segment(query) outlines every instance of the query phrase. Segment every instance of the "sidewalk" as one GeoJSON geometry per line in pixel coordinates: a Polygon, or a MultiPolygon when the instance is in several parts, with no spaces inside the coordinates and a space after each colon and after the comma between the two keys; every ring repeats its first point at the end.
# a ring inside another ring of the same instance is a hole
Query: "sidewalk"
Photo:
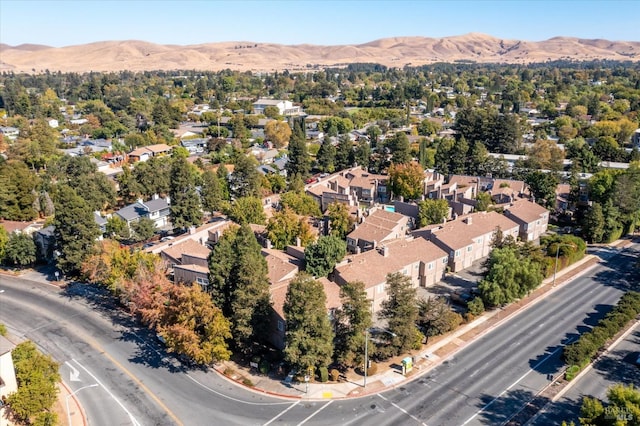
{"type": "MultiPolygon", "coordinates": [[[[552,277],[545,279],[539,288],[526,297],[503,308],[489,311],[469,323],[446,335],[430,338],[430,342],[420,350],[390,359],[378,364],[378,374],[367,378],[366,389],[363,385],[363,376],[350,371],[340,382],[310,383],[285,382],[276,378],[260,375],[256,371],[239,365],[231,361],[226,361],[215,366],[216,371],[239,384],[250,381],[253,386],[246,386],[256,392],[288,398],[315,400],[348,398],[381,392],[422,376],[462,349],[473,340],[482,336],[525,308],[533,305],[580,273],[597,264],[600,259],[595,255],[586,255],[583,259],[557,272],[554,286],[552,277]],[[413,371],[403,377],[399,368],[401,359],[407,356],[415,357],[413,371]]],[[[620,240],[611,246],[623,245],[628,240],[620,240]]]]}

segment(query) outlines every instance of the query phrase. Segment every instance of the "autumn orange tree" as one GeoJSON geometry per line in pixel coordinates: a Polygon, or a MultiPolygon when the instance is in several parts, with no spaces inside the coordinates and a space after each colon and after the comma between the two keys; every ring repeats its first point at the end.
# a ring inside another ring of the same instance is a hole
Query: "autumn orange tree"
{"type": "Polygon", "coordinates": [[[403,164],[391,164],[388,171],[391,190],[394,196],[400,196],[406,199],[418,199],[423,193],[424,172],[421,166],[415,162],[403,164]]]}
{"type": "Polygon", "coordinates": [[[264,131],[266,138],[274,144],[275,148],[281,148],[285,147],[288,143],[292,132],[291,128],[286,121],[273,120],[266,123],[264,131]]]}

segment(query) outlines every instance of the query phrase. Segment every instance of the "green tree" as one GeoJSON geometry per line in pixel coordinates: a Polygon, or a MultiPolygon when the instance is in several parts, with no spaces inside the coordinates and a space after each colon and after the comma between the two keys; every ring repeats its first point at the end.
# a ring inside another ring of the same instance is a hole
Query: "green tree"
{"type": "Polygon", "coordinates": [[[202,205],[204,210],[213,213],[220,210],[224,199],[223,188],[223,184],[217,174],[209,169],[202,174],[202,185],[201,189],[202,205]]]}
{"type": "Polygon", "coordinates": [[[31,220],[37,217],[37,213],[33,207],[35,199],[35,190],[39,180],[35,174],[31,172],[25,164],[20,161],[11,160],[9,161],[0,161],[0,218],[19,221],[31,220]]]}
{"type": "Polygon", "coordinates": [[[548,173],[536,170],[528,173],[524,179],[530,189],[532,194],[535,198],[535,202],[549,209],[554,209],[556,200],[556,190],[559,179],[555,173],[548,173]]]}
{"type": "Polygon", "coordinates": [[[259,198],[253,197],[242,197],[236,199],[230,203],[225,203],[223,206],[223,211],[229,218],[237,223],[264,224],[266,220],[266,218],[262,202],[259,198]]]}
{"type": "Polygon", "coordinates": [[[321,171],[329,173],[333,173],[336,169],[335,163],[336,159],[336,147],[331,143],[331,139],[329,137],[325,137],[316,156],[316,160],[318,164],[318,167],[321,171]]]}
{"type": "Polygon", "coordinates": [[[283,121],[272,120],[266,123],[264,131],[265,136],[269,141],[273,142],[275,148],[281,148],[285,147],[288,143],[290,139],[292,133],[291,128],[287,122],[283,121]]]}
{"type": "Polygon", "coordinates": [[[349,134],[344,134],[339,138],[339,142],[336,148],[335,161],[335,170],[343,170],[348,168],[352,166],[354,157],[353,147],[353,143],[350,138],[349,134]]]}
{"type": "Polygon", "coordinates": [[[84,200],[76,194],[74,190],[68,186],[63,185],[58,188],[54,201],[56,213],[53,224],[55,228],[54,235],[59,245],[61,254],[57,259],[57,265],[64,273],[72,275],[78,272],[84,260],[92,253],[96,238],[101,234],[94,220],[93,213],[84,200]]]}
{"type": "Polygon", "coordinates": [[[430,298],[418,300],[418,315],[417,324],[426,337],[441,335],[453,330],[459,326],[462,321],[462,317],[457,313],[452,311],[446,299],[442,297],[428,297],[430,298]]]}
{"type": "Polygon", "coordinates": [[[107,219],[106,230],[106,235],[119,241],[125,240],[129,240],[131,237],[131,230],[128,225],[126,221],[117,216],[113,215],[107,219]]]}
{"type": "Polygon", "coordinates": [[[361,139],[356,146],[353,155],[354,163],[361,167],[365,172],[368,168],[370,163],[371,149],[369,143],[366,139],[361,139]]]}
{"type": "Polygon", "coordinates": [[[311,196],[302,192],[289,191],[282,194],[280,198],[280,204],[284,207],[290,207],[297,215],[319,217],[321,214],[318,204],[311,196]]]}
{"type": "Polygon", "coordinates": [[[453,147],[449,153],[449,172],[452,174],[463,174],[467,171],[467,166],[469,146],[465,138],[461,137],[455,141],[453,147]]]}
{"type": "Polygon", "coordinates": [[[406,352],[414,347],[417,333],[416,324],[418,317],[418,309],[416,297],[416,290],[413,286],[410,277],[398,272],[388,274],[386,278],[386,288],[388,299],[382,302],[382,310],[378,313],[379,318],[388,320],[388,330],[394,334],[389,339],[390,344],[385,348],[390,352],[386,355],[396,356],[406,352]]]}
{"type": "Polygon", "coordinates": [[[432,224],[436,224],[441,223],[449,217],[449,206],[447,200],[443,199],[426,199],[418,202],[418,210],[419,226],[422,227],[432,224]]]}
{"type": "Polygon", "coordinates": [[[308,224],[305,220],[301,220],[290,208],[286,207],[280,211],[275,213],[267,222],[267,231],[268,237],[275,249],[284,249],[286,246],[295,244],[296,238],[300,238],[301,242],[303,246],[312,241],[313,237],[310,232],[310,228],[308,224]]]}
{"type": "Polygon", "coordinates": [[[289,285],[283,309],[286,322],[286,327],[284,356],[286,361],[299,371],[305,371],[309,368],[320,367],[327,367],[331,362],[333,351],[333,331],[327,313],[325,292],[322,284],[305,273],[300,273],[293,279],[289,285]]]}
{"type": "Polygon", "coordinates": [[[115,177],[118,184],[118,195],[125,204],[131,204],[141,197],[143,190],[141,184],[137,182],[129,166],[125,164],[122,168],[123,172],[115,177]]]}
{"type": "Polygon", "coordinates": [[[413,162],[405,164],[398,164],[392,163],[389,169],[389,186],[394,196],[406,199],[418,199],[423,195],[424,177],[424,171],[418,163],[413,162]]]}
{"type": "Polygon", "coordinates": [[[44,355],[39,352],[33,342],[26,341],[16,346],[12,352],[18,388],[16,392],[9,395],[8,401],[11,412],[21,421],[27,424],[35,417],[43,416],[45,412],[50,410],[57,398],[57,389],[56,384],[61,380],[58,369],[58,364],[48,355],[44,355]]]}
{"type": "Polygon", "coordinates": [[[170,211],[170,216],[173,227],[182,229],[200,225],[202,221],[202,216],[200,208],[200,198],[196,189],[196,182],[195,171],[185,158],[175,158],[171,167],[170,196],[171,200],[170,211]]]}
{"type": "Polygon", "coordinates": [[[451,155],[454,149],[455,143],[453,139],[448,138],[440,140],[437,145],[434,159],[436,171],[444,175],[449,175],[451,172],[450,161],[451,155]]]}
{"type": "Polygon", "coordinates": [[[36,262],[36,246],[32,237],[22,233],[14,233],[9,236],[9,239],[4,248],[4,260],[10,264],[20,266],[26,266],[36,262]]]}
{"type": "Polygon", "coordinates": [[[325,277],[332,271],[336,263],[340,262],[346,254],[346,244],[344,240],[334,236],[330,235],[321,237],[315,242],[307,246],[305,250],[305,271],[315,277],[325,277]]]}
{"type": "Polygon", "coordinates": [[[291,178],[297,175],[304,179],[309,173],[311,165],[307,147],[305,139],[296,133],[293,133],[290,140],[288,148],[288,161],[286,165],[287,176],[291,178]]]}
{"type": "Polygon", "coordinates": [[[6,247],[10,237],[9,233],[8,233],[4,227],[0,226],[0,262],[1,264],[4,260],[6,251],[6,247]]]}
{"type": "Polygon", "coordinates": [[[144,217],[131,224],[131,227],[134,233],[134,236],[137,241],[145,241],[153,237],[156,230],[155,224],[154,220],[144,217]]]}
{"type": "Polygon", "coordinates": [[[245,356],[251,355],[254,350],[254,343],[267,343],[268,330],[271,312],[271,307],[267,264],[261,252],[261,248],[251,228],[245,224],[237,232],[233,247],[234,255],[234,262],[229,279],[234,289],[230,293],[230,310],[231,330],[236,349],[245,356]]]}
{"type": "Polygon", "coordinates": [[[372,326],[371,300],[367,298],[364,282],[353,282],[341,286],[340,295],[342,304],[341,308],[337,310],[336,315],[335,358],[338,363],[351,367],[364,364],[364,357],[362,349],[365,345],[366,331],[372,326]]]}
{"type": "Polygon", "coordinates": [[[386,145],[391,152],[392,156],[392,162],[397,165],[409,163],[412,160],[410,143],[407,135],[403,132],[396,132],[389,140],[386,145]]]}
{"type": "Polygon", "coordinates": [[[492,199],[490,194],[486,192],[481,192],[477,194],[476,199],[477,203],[476,201],[475,209],[478,211],[487,211],[489,207],[492,203],[492,199]]]}
{"type": "Polygon", "coordinates": [[[353,228],[355,220],[351,215],[348,208],[344,203],[334,202],[329,204],[327,210],[327,214],[330,226],[330,234],[344,240],[347,234],[349,234],[353,228]]]}
{"type": "Polygon", "coordinates": [[[583,222],[583,233],[587,240],[594,243],[602,242],[605,234],[605,218],[602,207],[598,202],[594,202],[585,215],[583,222]]]}
{"type": "Polygon", "coordinates": [[[261,177],[257,169],[258,164],[254,157],[252,157],[245,155],[239,155],[236,160],[234,170],[229,179],[230,194],[232,198],[251,197],[260,197],[261,177]]]}

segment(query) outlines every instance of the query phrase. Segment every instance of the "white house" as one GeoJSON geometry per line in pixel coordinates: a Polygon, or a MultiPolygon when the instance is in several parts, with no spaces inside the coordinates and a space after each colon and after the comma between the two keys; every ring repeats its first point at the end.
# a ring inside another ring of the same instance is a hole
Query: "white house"
{"type": "Polygon", "coordinates": [[[265,108],[272,106],[277,107],[280,115],[298,115],[302,113],[302,108],[299,106],[294,106],[291,101],[286,100],[266,99],[258,99],[253,105],[254,114],[264,114],[265,108]]]}

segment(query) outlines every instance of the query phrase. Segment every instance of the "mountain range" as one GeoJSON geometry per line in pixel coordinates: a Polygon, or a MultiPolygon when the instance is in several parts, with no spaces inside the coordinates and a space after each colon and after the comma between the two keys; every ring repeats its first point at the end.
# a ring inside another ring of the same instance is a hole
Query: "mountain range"
{"type": "Polygon", "coordinates": [[[135,40],[121,41],[107,41],[56,48],[42,45],[26,44],[15,46],[0,43],[0,71],[39,73],[46,70],[63,72],[181,70],[189,69],[214,71],[229,69],[243,71],[268,72],[287,69],[291,71],[310,70],[327,67],[339,67],[351,63],[376,63],[392,67],[416,66],[438,62],[450,62],[505,63],[522,64],[561,60],[585,61],[600,60],[640,61],[640,41],[611,41],[600,39],[584,39],[568,37],[556,37],[542,41],[506,40],[479,33],[471,33],[465,35],[439,38],[417,37],[398,37],[382,39],[362,44],[326,46],[305,44],[292,45],[252,42],[227,42],[192,45],[164,45],[135,40]]]}

